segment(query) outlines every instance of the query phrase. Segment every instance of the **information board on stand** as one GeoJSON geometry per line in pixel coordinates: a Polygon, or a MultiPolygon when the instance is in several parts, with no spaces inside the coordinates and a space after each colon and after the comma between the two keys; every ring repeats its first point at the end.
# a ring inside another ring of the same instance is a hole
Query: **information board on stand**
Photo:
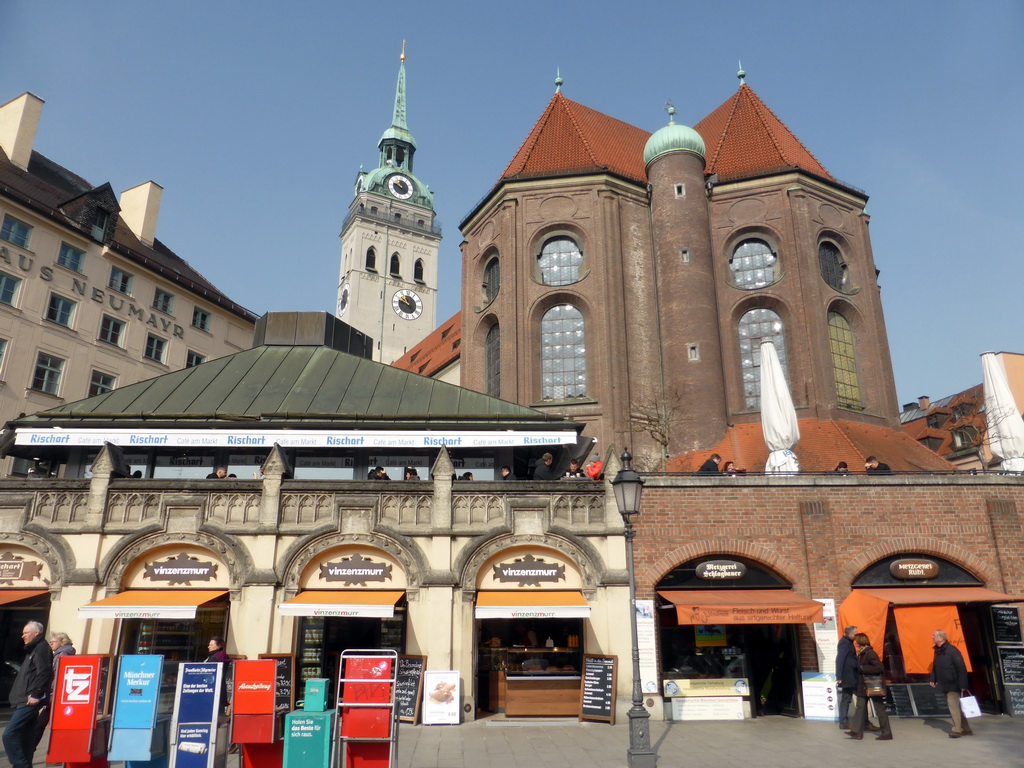
{"type": "Polygon", "coordinates": [[[423,673],[427,656],[413,655],[399,655],[397,665],[396,685],[395,698],[400,721],[416,724],[419,717],[422,689],[423,673]]]}
{"type": "Polygon", "coordinates": [[[295,674],[295,659],[294,654],[279,653],[259,654],[259,659],[273,659],[277,662],[275,709],[285,707],[290,711],[295,708],[294,684],[295,674]]]}
{"type": "Polygon", "coordinates": [[[584,657],[579,719],[609,722],[614,726],[615,718],[616,688],[616,656],[585,654],[584,657]]]}

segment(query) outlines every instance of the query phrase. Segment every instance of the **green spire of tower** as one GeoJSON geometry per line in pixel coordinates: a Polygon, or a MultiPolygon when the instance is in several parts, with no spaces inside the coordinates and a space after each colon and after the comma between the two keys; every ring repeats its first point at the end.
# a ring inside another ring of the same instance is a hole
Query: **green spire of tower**
{"type": "Polygon", "coordinates": [[[406,120],[405,74],[404,63],[406,58],[405,53],[405,40],[403,40],[400,58],[400,66],[396,89],[392,127],[408,131],[406,120]]]}
{"type": "Polygon", "coordinates": [[[403,40],[395,98],[392,124],[382,135],[378,146],[382,149],[381,160],[382,167],[386,162],[386,146],[405,145],[408,152],[402,152],[409,157],[409,164],[398,162],[394,163],[411,171],[411,157],[416,147],[416,142],[408,129],[406,115],[406,83],[404,63],[406,58],[405,51],[405,41],[403,40]]]}

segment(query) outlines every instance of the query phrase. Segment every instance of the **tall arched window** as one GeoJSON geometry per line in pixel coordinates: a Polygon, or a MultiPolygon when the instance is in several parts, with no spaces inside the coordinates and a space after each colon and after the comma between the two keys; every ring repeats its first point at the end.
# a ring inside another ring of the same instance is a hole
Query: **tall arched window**
{"type": "Polygon", "coordinates": [[[560,400],[583,397],[587,395],[586,352],[584,322],[581,312],[575,306],[564,304],[550,308],[543,316],[540,324],[541,358],[541,392],[543,400],[560,400]]]}
{"type": "Polygon", "coordinates": [[[579,278],[579,268],[582,261],[582,253],[576,241],[567,236],[556,236],[545,241],[538,257],[538,262],[543,283],[547,285],[564,285],[577,282],[579,278]]]}
{"type": "Polygon", "coordinates": [[[390,262],[390,274],[393,276],[400,276],[401,272],[400,265],[400,259],[397,252],[391,255],[390,262]]]}
{"type": "Polygon", "coordinates": [[[485,341],[485,393],[493,397],[500,397],[500,332],[499,323],[494,323],[488,331],[485,341]]]}
{"type": "Polygon", "coordinates": [[[831,242],[825,241],[819,245],[819,266],[822,277],[829,286],[836,290],[841,290],[847,281],[847,268],[840,251],[836,245],[831,242]]]}
{"type": "Polygon", "coordinates": [[[499,258],[496,256],[489,260],[484,269],[483,284],[483,289],[485,302],[489,304],[497,295],[500,288],[500,265],[499,258]]]}
{"type": "Polygon", "coordinates": [[[422,259],[417,259],[414,264],[414,281],[422,283],[424,280],[424,264],[422,259]]]}
{"type": "Polygon", "coordinates": [[[858,409],[862,408],[856,362],[854,334],[850,325],[844,316],[836,312],[829,312],[827,317],[835,383],[839,407],[858,409]]]}
{"type": "Polygon", "coordinates": [[[738,325],[738,334],[740,358],[746,410],[755,411],[760,410],[760,368],[761,362],[760,345],[763,340],[771,340],[774,344],[784,373],[788,382],[788,367],[783,324],[778,314],[768,308],[756,308],[745,313],[740,319],[738,325]]]}
{"type": "Polygon", "coordinates": [[[777,256],[765,241],[758,239],[748,239],[741,242],[734,250],[729,262],[730,268],[733,272],[735,285],[740,288],[751,290],[764,287],[775,281],[774,267],[777,260],[777,256]]]}
{"type": "Polygon", "coordinates": [[[370,247],[366,252],[365,263],[365,268],[370,271],[376,271],[376,253],[374,248],[370,247]]]}

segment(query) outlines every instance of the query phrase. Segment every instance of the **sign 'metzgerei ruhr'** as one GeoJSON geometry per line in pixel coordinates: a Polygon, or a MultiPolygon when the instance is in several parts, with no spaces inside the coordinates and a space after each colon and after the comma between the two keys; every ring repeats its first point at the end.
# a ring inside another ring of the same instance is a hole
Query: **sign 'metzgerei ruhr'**
{"type": "Polygon", "coordinates": [[[33,581],[42,577],[42,563],[35,561],[26,560],[8,551],[0,555],[0,584],[11,584],[16,581],[33,581]]]}
{"type": "Polygon", "coordinates": [[[215,578],[218,567],[216,563],[208,561],[200,561],[184,552],[163,561],[156,561],[145,564],[143,577],[152,581],[162,581],[171,585],[176,584],[190,586],[192,581],[209,581],[215,578]]]}
{"type": "Polygon", "coordinates": [[[893,561],[889,567],[890,575],[896,579],[907,580],[919,580],[935,578],[939,573],[939,565],[932,561],[924,559],[912,559],[906,558],[893,561]]]}
{"type": "Polygon", "coordinates": [[[334,582],[342,582],[346,585],[360,585],[364,586],[369,582],[383,582],[390,581],[392,576],[392,565],[367,559],[357,553],[350,558],[343,558],[339,561],[335,562],[322,563],[320,567],[320,577],[323,581],[334,582]]]}
{"type": "Polygon", "coordinates": [[[522,558],[509,563],[500,563],[493,566],[493,573],[495,580],[502,583],[517,582],[519,587],[528,586],[538,586],[543,582],[555,583],[565,580],[565,566],[546,562],[539,558],[535,558],[532,554],[528,554],[522,558]]]}

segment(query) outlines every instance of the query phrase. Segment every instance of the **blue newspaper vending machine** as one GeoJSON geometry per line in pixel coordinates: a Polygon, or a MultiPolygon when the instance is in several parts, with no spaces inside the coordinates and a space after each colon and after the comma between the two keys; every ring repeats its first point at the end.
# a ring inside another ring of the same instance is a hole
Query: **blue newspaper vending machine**
{"type": "Polygon", "coordinates": [[[166,768],[168,761],[167,753],[169,718],[157,716],[164,659],[163,655],[127,655],[121,657],[118,668],[108,757],[108,761],[126,761],[128,768],[166,768]]]}

